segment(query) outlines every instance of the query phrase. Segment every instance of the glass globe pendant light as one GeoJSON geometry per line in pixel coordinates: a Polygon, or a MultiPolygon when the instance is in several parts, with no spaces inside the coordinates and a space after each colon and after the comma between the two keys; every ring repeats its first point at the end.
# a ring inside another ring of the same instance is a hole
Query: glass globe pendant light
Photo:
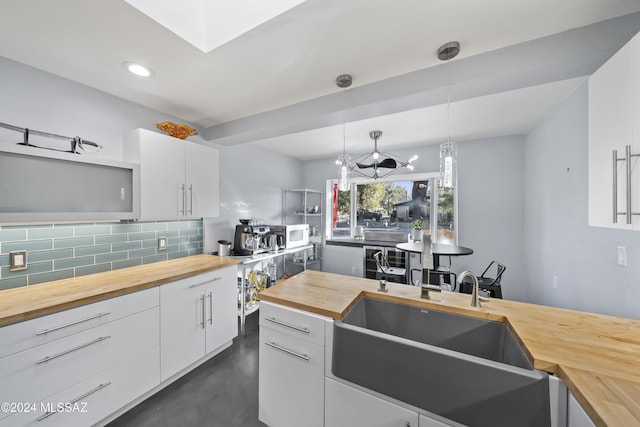
{"type": "MultiPolygon", "coordinates": [[[[451,141],[450,130],[450,88],[448,82],[447,87],[447,142],[440,144],[440,167],[441,183],[442,187],[451,188],[457,186],[457,144],[451,141]]],[[[457,56],[460,51],[460,44],[456,40],[445,44],[438,49],[438,58],[443,61],[446,60],[449,64],[449,60],[457,56]]]]}

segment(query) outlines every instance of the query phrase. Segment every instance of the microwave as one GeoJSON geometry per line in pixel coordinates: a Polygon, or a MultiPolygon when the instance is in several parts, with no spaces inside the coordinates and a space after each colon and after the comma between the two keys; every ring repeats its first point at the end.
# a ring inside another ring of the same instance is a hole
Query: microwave
{"type": "Polygon", "coordinates": [[[272,233],[277,235],[279,244],[281,248],[288,249],[309,245],[309,224],[296,224],[294,225],[273,225],[269,226],[272,233]]]}

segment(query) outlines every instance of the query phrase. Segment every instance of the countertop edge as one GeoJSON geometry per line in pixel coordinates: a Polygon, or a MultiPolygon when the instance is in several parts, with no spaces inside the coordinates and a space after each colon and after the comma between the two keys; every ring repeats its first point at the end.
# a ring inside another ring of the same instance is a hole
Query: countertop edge
{"type": "Polygon", "coordinates": [[[147,289],[178,280],[238,264],[237,260],[205,254],[186,257],[77,277],[0,291],[0,327],[6,326],[89,304],[147,289]],[[45,295],[57,292],[65,288],[69,289],[68,293],[45,295]],[[31,307],[24,309],[17,308],[26,305],[31,307]],[[38,303],[32,301],[36,299],[38,293],[38,303]],[[112,280],[119,283],[109,284],[112,280]],[[45,298],[41,297],[44,292],[45,298]]]}

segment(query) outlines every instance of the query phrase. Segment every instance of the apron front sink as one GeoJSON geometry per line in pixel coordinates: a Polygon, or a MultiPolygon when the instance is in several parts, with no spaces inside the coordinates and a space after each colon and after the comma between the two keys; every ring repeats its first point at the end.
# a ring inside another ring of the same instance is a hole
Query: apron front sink
{"type": "Polygon", "coordinates": [[[475,426],[517,425],[522,426],[550,426],[550,407],[548,374],[535,370],[508,327],[503,323],[368,298],[361,298],[341,321],[334,321],[332,365],[333,375],[460,423],[475,426]]]}

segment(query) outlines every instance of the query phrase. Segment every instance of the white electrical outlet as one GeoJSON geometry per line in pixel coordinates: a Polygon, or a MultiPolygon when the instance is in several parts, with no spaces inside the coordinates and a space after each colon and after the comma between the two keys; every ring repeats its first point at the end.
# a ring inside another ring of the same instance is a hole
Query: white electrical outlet
{"type": "Polygon", "coordinates": [[[558,289],[558,277],[559,276],[555,275],[553,277],[553,289],[558,289]]]}
{"type": "Polygon", "coordinates": [[[627,267],[627,247],[625,246],[618,246],[617,249],[617,259],[618,265],[622,266],[627,267]]]}
{"type": "Polygon", "coordinates": [[[168,249],[167,248],[167,237],[158,237],[158,246],[157,248],[159,251],[168,249]]]}
{"type": "Polygon", "coordinates": [[[16,271],[23,270],[27,269],[27,250],[20,250],[18,251],[14,251],[10,252],[10,260],[9,271],[16,271]]]}

